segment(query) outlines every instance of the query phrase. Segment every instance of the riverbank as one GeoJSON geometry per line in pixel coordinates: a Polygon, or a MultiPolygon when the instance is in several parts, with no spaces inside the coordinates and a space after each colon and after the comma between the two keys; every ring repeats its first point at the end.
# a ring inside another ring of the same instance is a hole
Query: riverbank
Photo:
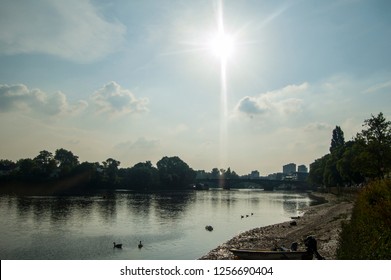
{"type": "Polygon", "coordinates": [[[354,199],[350,196],[336,196],[332,194],[322,194],[318,193],[313,195],[324,200],[324,203],[303,209],[304,215],[289,221],[264,227],[257,228],[241,233],[219,246],[200,258],[202,260],[224,260],[234,259],[233,254],[228,250],[232,248],[254,248],[270,250],[277,245],[281,246],[290,247],[291,242],[298,242],[299,246],[299,250],[305,250],[304,239],[310,235],[314,236],[318,242],[318,251],[325,259],[335,259],[339,236],[342,222],[348,221],[351,215],[354,199]]]}

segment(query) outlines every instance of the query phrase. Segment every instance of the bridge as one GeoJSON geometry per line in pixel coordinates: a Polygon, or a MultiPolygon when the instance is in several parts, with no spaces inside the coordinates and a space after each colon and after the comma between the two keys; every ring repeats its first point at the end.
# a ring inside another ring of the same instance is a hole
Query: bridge
{"type": "Polygon", "coordinates": [[[232,178],[228,179],[222,178],[205,178],[203,179],[196,179],[196,183],[199,185],[206,185],[210,187],[217,187],[229,189],[230,188],[242,188],[247,187],[251,185],[252,187],[267,190],[269,191],[277,189],[288,190],[294,189],[297,190],[306,190],[310,189],[310,185],[306,181],[288,180],[274,180],[259,178],[232,178]]]}

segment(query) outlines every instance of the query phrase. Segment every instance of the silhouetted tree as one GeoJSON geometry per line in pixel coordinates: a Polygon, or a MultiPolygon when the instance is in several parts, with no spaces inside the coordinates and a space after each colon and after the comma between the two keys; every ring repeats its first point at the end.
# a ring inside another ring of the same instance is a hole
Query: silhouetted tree
{"type": "Polygon", "coordinates": [[[16,168],[16,163],[10,160],[4,159],[0,159],[0,171],[6,173],[10,172],[16,168]]]}
{"type": "Polygon", "coordinates": [[[220,175],[220,172],[218,168],[213,168],[211,172],[211,179],[219,179],[220,175]]]}
{"type": "Polygon", "coordinates": [[[193,183],[196,175],[196,172],[192,169],[184,162],[178,157],[174,156],[175,157],[164,157],[157,162],[157,166],[159,173],[160,181],[163,186],[167,188],[178,188],[185,187],[191,183],[193,183]]]}
{"type": "Polygon", "coordinates": [[[362,151],[361,157],[365,158],[368,161],[365,167],[368,177],[382,177],[390,171],[391,167],[391,122],[386,120],[381,111],[377,116],[371,115],[371,118],[365,120],[363,126],[367,129],[363,129],[362,132],[357,134],[356,140],[361,142],[365,147],[364,151],[362,151]]]}
{"type": "Polygon", "coordinates": [[[133,168],[128,169],[126,177],[124,179],[127,185],[132,188],[142,190],[149,190],[157,188],[159,184],[159,172],[157,168],[153,167],[151,162],[148,161],[144,163],[138,163],[132,167],[133,168]]]}
{"type": "Polygon", "coordinates": [[[330,151],[332,154],[335,150],[344,146],[345,142],[344,138],[344,134],[340,126],[336,126],[332,133],[332,137],[331,142],[330,151]]]}
{"type": "Polygon", "coordinates": [[[57,167],[56,162],[51,152],[45,150],[41,151],[40,151],[39,155],[34,158],[34,160],[40,173],[42,177],[48,177],[52,175],[56,168],[57,167]]]}
{"type": "Polygon", "coordinates": [[[36,179],[37,177],[37,171],[38,169],[36,163],[33,159],[27,158],[25,159],[21,159],[17,161],[18,171],[18,176],[23,179],[36,179]]]}
{"type": "Polygon", "coordinates": [[[73,168],[75,168],[79,163],[78,158],[79,157],[75,155],[70,151],[69,151],[62,148],[57,150],[56,149],[54,158],[57,162],[59,168],[60,168],[62,176],[63,175],[65,175],[71,172],[73,168]]]}
{"type": "Polygon", "coordinates": [[[358,184],[362,183],[365,179],[363,175],[362,164],[360,164],[360,160],[358,156],[361,152],[362,147],[359,142],[353,141],[349,141],[345,143],[345,148],[341,157],[338,161],[336,166],[341,178],[345,184],[350,185],[358,184]]]}
{"type": "Polygon", "coordinates": [[[324,180],[324,172],[326,163],[329,156],[329,155],[330,154],[326,155],[321,158],[317,159],[312,163],[310,164],[309,181],[313,184],[320,186],[323,186],[324,180]]]}
{"type": "Polygon", "coordinates": [[[120,161],[118,161],[112,158],[108,158],[106,161],[102,162],[104,167],[105,172],[107,176],[109,186],[110,185],[115,185],[119,183],[118,179],[118,168],[120,164],[120,161]]]}

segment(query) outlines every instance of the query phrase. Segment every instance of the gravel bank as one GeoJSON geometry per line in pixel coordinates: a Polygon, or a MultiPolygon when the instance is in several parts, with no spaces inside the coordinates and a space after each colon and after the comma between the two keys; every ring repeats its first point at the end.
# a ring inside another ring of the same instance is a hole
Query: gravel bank
{"type": "Polygon", "coordinates": [[[349,220],[353,206],[353,201],[352,197],[340,197],[330,194],[316,194],[316,196],[321,197],[325,199],[325,203],[304,209],[305,213],[300,218],[285,222],[264,227],[256,228],[242,233],[227,241],[200,258],[202,260],[225,260],[234,259],[233,254],[228,250],[231,248],[254,248],[271,250],[275,245],[289,247],[292,242],[299,242],[299,249],[305,250],[304,239],[310,235],[314,236],[318,242],[318,252],[327,259],[336,259],[336,250],[338,246],[338,240],[342,222],[349,220]],[[294,220],[297,225],[290,225],[294,220]]]}

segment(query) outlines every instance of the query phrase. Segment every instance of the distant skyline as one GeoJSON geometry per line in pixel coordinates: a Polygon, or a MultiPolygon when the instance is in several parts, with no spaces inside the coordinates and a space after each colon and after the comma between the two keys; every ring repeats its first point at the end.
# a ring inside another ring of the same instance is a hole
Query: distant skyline
{"type": "Polygon", "coordinates": [[[101,162],[111,157],[121,162],[121,167],[129,167],[139,162],[150,161],[154,164],[164,156],[178,156],[194,169],[209,171],[215,167],[234,170],[241,175],[257,170],[263,175],[281,171],[283,165],[292,162],[307,165],[328,152],[333,129],[339,124],[348,140],[361,130],[364,120],[382,111],[387,119],[391,120],[391,2],[386,0],[276,1],[242,0],[211,1],[163,0],[124,1],[80,0],[59,1],[47,0],[26,1],[0,0],[0,158],[14,160],[36,156],[42,150],[68,149],[79,156],[80,161],[101,162]],[[221,3],[224,32],[230,36],[232,47],[226,61],[226,132],[222,142],[221,62],[210,43],[219,31],[218,11],[221,3]],[[221,160],[224,151],[224,167],[221,160]]]}

